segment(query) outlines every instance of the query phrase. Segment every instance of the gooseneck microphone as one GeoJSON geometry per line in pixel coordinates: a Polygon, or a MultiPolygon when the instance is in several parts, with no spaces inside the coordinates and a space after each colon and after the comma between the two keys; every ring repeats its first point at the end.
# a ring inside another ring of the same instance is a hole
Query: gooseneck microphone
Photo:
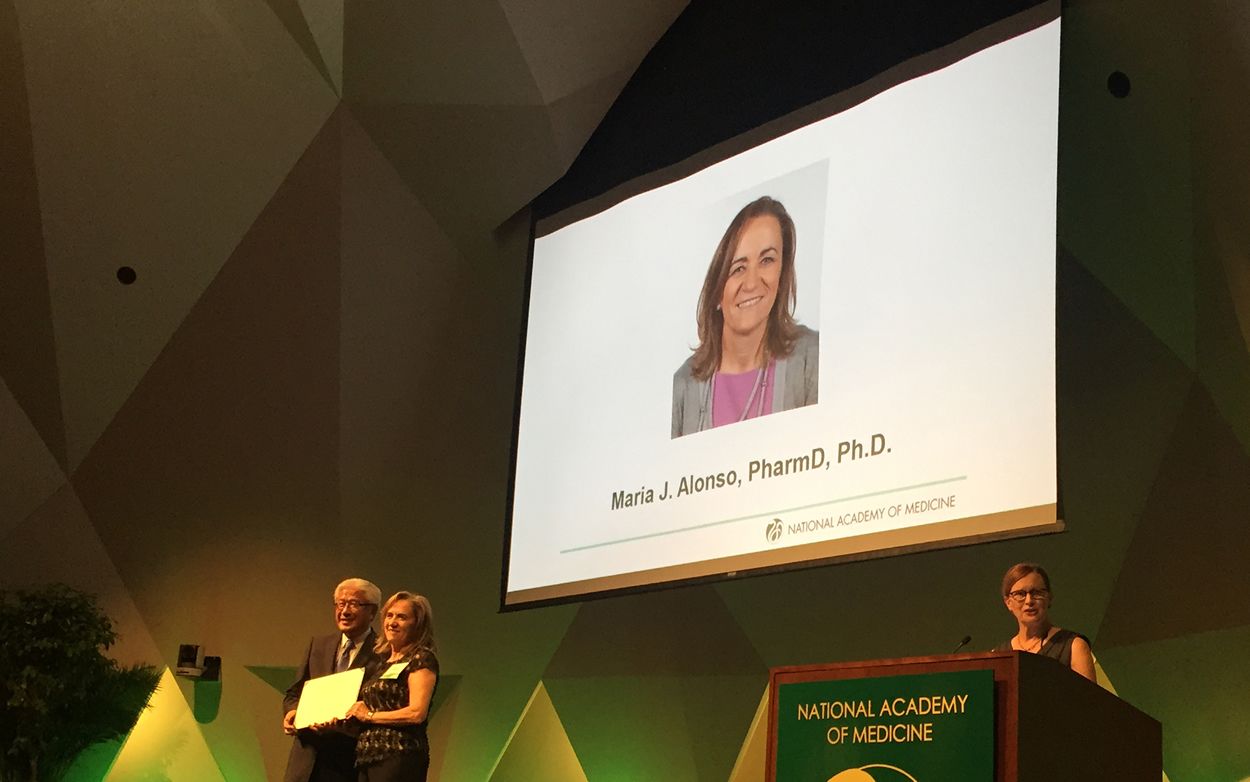
{"type": "Polygon", "coordinates": [[[959,643],[954,649],[951,654],[959,653],[958,652],[973,640],[971,635],[966,635],[961,639],[959,643]]]}

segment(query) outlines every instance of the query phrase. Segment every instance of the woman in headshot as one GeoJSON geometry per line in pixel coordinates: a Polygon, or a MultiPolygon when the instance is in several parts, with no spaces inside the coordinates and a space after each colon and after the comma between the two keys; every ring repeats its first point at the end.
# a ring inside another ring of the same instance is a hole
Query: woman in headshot
{"type": "Polygon", "coordinates": [[[1018,650],[1037,654],[1054,659],[1092,681],[1096,681],[1095,665],[1090,644],[1085,636],[1070,630],[1066,630],[1052,624],[1049,617],[1052,595],[1049,576],[1041,566],[1033,563],[1019,563],[1008,569],[1002,580],[1002,592],[1004,603],[1018,623],[1017,633],[1008,641],[996,647],[994,651],[1018,650]]]}
{"type": "Polygon", "coordinates": [[[427,722],[430,705],[438,680],[439,666],[435,653],[431,605],[424,596],[401,590],[388,599],[381,609],[383,636],[375,646],[380,662],[373,665],[361,689],[360,699],[346,714],[362,724],[356,744],[356,762],[359,782],[425,782],[430,761],[427,722]]]}
{"type": "Polygon", "coordinates": [[[818,333],[795,322],[796,286],[795,268],[796,238],[795,224],[781,203],[767,195],[748,204],[736,215],[720,240],[707,271],[696,311],[698,347],[674,374],[671,429],[673,438],[752,418],[813,404],[817,401],[818,367],[818,333]]]}

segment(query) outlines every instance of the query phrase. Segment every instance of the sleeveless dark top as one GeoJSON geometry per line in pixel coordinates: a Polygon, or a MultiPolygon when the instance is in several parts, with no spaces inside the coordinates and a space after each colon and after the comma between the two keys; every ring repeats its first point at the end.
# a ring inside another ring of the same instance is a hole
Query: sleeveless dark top
{"type": "MultiPolygon", "coordinates": [[[[414,753],[429,755],[427,732],[427,721],[414,725],[382,725],[368,724],[361,730],[356,742],[356,765],[361,766],[401,754],[414,753]]],[[[439,666],[437,658],[427,650],[414,655],[400,674],[392,679],[379,678],[392,664],[381,661],[375,663],[361,690],[360,698],[370,710],[387,711],[408,706],[409,700],[408,675],[420,669],[430,669],[438,678],[439,666]]]]}
{"type": "MultiPolygon", "coordinates": [[[[1080,638],[1093,648],[1087,637],[1072,630],[1060,629],[1051,636],[1043,645],[1036,654],[1055,660],[1067,667],[1071,668],[1071,652],[1073,640],[1080,638]]],[[[1011,638],[996,647],[990,651],[1012,651],[1011,638]]]]}

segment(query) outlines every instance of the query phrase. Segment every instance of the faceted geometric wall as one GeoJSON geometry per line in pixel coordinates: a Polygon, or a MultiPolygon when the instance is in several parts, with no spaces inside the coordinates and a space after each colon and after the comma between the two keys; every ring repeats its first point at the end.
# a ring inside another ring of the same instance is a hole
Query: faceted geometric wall
{"type": "Polygon", "coordinates": [[[1071,1],[1065,11],[1060,168],[1059,332],[1060,482],[1068,533],[504,615],[496,613],[529,201],[563,173],[637,68],[666,69],[645,55],[682,10],[683,2],[226,0],[196,3],[70,3],[59,0],[0,0],[0,523],[0,587],[64,581],[96,592],[123,632],[116,657],[171,667],[179,643],[198,643],[224,659],[221,685],[165,678],[151,708],[124,745],[96,748],[77,768],[78,779],[248,780],[280,777],[289,741],[281,732],[279,694],[309,635],[330,630],[329,590],[348,574],[430,595],[445,673],[431,722],[434,780],[761,780],[762,701],[769,665],[946,652],[966,633],[987,648],[1013,629],[994,596],[1000,571],[1020,558],[1045,561],[1056,579],[1058,621],[1090,633],[1104,675],[1121,695],[1164,722],[1166,773],[1178,782],[1248,778],[1250,594],[1244,589],[1250,480],[1250,149],[1241,88],[1250,78],[1250,20],[1234,0],[1195,3],[1071,1]],[[1132,78],[1128,97],[1112,98],[1105,79],[1119,69],[1132,78]]]}

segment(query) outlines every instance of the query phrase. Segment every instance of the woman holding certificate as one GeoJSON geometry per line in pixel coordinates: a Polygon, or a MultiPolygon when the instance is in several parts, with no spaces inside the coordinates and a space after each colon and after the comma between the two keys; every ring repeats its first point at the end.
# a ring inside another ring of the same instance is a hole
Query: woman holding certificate
{"type": "Polygon", "coordinates": [[[430,759],[427,725],[430,704],[438,681],[439,664],[435,654],[431,605],[425,597],[401,590],[388,599],[381,609],[383,636],[375,647],[381,661],[374,665],[361,689],[360,700],[351,707],[346,716],[362,724],[356,743],[356,763],[359,782],[422,782],[426,780],[430,759]]]}

